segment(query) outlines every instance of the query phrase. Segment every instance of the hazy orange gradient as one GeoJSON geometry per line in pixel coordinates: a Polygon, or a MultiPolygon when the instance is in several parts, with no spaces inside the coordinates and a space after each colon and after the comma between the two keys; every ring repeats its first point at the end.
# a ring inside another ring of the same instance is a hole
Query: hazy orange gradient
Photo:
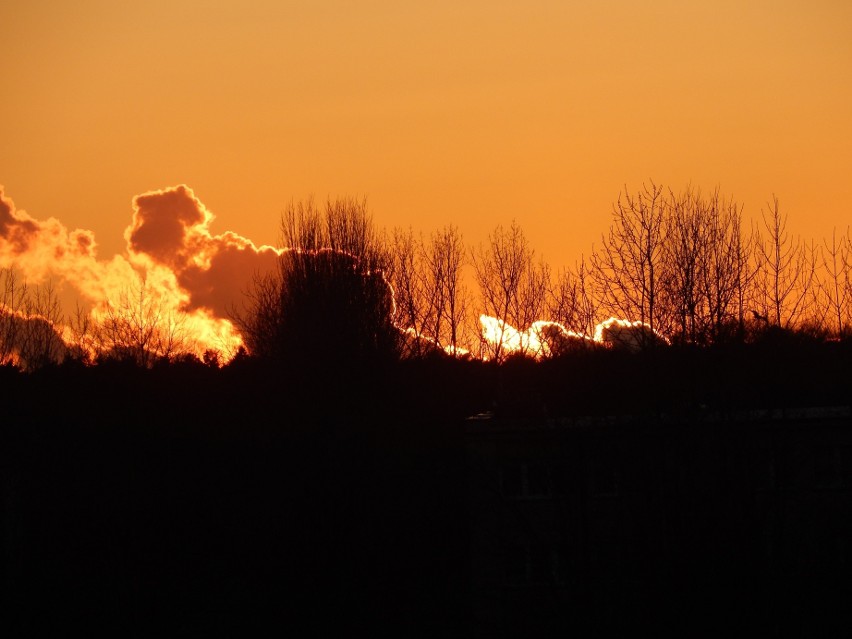
{"type": "MultiPolygon", "coordinates": [[[[114,317],[128,323],[127,330],[139,336],[151,329],[169,334],[179,331],[183,349],[200,357],[215,351],[218,362],[227,363],[244,344],[232,318],[245,310],[244,301],[256,279],[275,271],[282,252],[301,248],[261,246],[231,231],[215,234],[209,229],[215,217],[186,184],[144,193],[133,198],[131,221],[124,231],[125,250],[107,259],[99,259],[94,232],[84,229],[69,230],[57,218],[38,219],[16,206],[0,184],[0,269],[11,269],[35,284],[48,280],[72,287],[85,302],[82,310],[89,315],[94,326],[108,326],[114,317]]],[[[592,336],[576,333],[553,321],[535,320],[527,330],[519,330],[500,319],[483,314],[479,318],[483,360],[522,354],[538,360],[595,344],[637,350],[651,342],[669,344],[669,340],[641,322],[612,317],[597,325],[592,336]]],[[[89,349],[93,354],[109,348],[103,341],[104,330],[76,337],[69,325],[53,327],[68,349],[89,349]]],[[[10,314],[10,321],[38,321],[49,331],[47,318],[4,307],[0,299],[0,312],[10,314]]],[[[412,328],[400,324],[398,328],[406,339],[425,339],[412,328]]],[[[443,347],[448,354],[464,357],[472,355],[465,349],[443,347]]],[[[27,366],[13,351],[10,362],[27,366]]],[[[391,285],[386,282],[391,294],[393,316],[397,312],[391,285]]]]}
{"type": "Polygon", "coordinates": [[[611,204],[622,188],[636,189],[649,178],[678,190],[689,184],[709,191],[716,187],[744,205],[746,216],[756,217],[775,192],[794,232],[819,239],[848,224],[852,207],[852,4],[839,0],[584,2],[343,2],[303,1],[208,2],[179,0],[119,3],[102,0],[29,0],[0,3],[5,46],[0,57],[0,183],[31,211],[57,217],[71,228],[87,228],[101,238],[103,255],[120,253],[129,195],[184,182],[200,192],[222,226],[264,244],[276,244],[279,213],[291,198],[366,196],[379,227],[408,226],[427,232],[451,222],[458,225],[468,245],[480,242],[495,225],[517,219],[538,252],[557,269],[588,253],[608,224],[611,204]]]}

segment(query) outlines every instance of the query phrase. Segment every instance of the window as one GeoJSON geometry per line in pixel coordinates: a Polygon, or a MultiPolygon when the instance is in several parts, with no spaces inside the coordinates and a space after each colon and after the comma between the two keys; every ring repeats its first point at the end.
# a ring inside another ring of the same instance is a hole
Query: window
{"type": "Polygon", "coordinates": [[[814,451],[813,460],[813,471],[814,487],[822,489],[828,489],[839,488],[842,483],[842,452],[840,448],[826,446],[822,446],[814,451]]]}
{"type": "Polygon", "coordinates": [[[752,462],[752,478],[755,489],[759,491],[771,491],[776,489],[777,485],[777,478],[775,454],[771,449],[765,448],[761,448],[757,450],[752,462]]]}
{"type": "Polygon", "coordinates": [[[560,567],[561,569],[560,554],[557,548],[547,544],[526,542],[511,544],[506,547],[504,558],[506,584],[518,586],[541,585],[553,585],[561,582],[560,567]]]}
{"type": "Polygon", "coordinates": [[[552,495],[552,485],[549,465],[544,462],[520,462],[505,465],[501,473],[501,487],[503,495],[510,498],[526,499],[547,498],[552,495]]]}
{"type": "Polygon", "coordinates": [[[601,457],[592,461],[590,470],[592,494],[599,496],[614,496],[618,494],[619,490],[619,481],[618,472],[614,462],[611,458],[601,457]]]}

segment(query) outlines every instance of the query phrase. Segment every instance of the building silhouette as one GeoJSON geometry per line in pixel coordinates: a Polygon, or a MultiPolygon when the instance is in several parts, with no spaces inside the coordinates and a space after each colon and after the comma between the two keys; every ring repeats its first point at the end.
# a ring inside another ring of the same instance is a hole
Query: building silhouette
{"type": "Polygon", "coordinates": [[[553,636],[574,632],[629,631],[644,627],[662,634],[749,631],[775,635],[823,633],[849,627],[852,586],[852,424],[849,406],[783,410],[755,410],[727,413],[698,411],[693,414],[650,417],[586,417],[559,419],[508,417],[485,413],[466,420],[469,479],[471,622],[474,637],[553,636]]]}

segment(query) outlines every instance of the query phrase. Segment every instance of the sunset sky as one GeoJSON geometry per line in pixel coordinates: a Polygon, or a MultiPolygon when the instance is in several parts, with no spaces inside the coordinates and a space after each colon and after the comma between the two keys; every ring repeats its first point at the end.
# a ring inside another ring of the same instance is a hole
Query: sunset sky
{"type": "Polygon", "coordinates": [[[56,217],[67,227],[93,230],[101,259],[124,250],[134,194],[187,183],[215,217],[213,232],[235,231],[259,244],[277,242],[279,214],[290,199],[365,196],[379,226],[431,231],[449,223],[458,224],[469,246],[483,240],[496,224],[518,219],[535,249],[554,267],[571,264],[607,230],[612,204],[621,189],[638,190],[649,179],[680,190],[688,184],[734,197],[753,218],[775,193],[795,232],[819,239],[852,221],[852,3],[844,0],[678,2],[674,1],[524,2],[298,2],[6,0],[0,4],[4,43],[0,59],[0,182],[18,207],[37,219],[56,217]]]}

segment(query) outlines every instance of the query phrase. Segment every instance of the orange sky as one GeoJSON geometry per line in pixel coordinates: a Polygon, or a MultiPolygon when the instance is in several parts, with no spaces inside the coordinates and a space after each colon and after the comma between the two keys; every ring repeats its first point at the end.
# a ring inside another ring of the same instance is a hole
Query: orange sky
{"type": "Polygon", "coordinates": [[[55,216],[67,226],[94,230],[102,259],[123,250],[133,195],[186,182],[216,217],[213,232],[233,230],[259,243],[276,243],[278,214],[291,198],[365,195],[380,227],[409,226],[428,232],[450,222],[459,225],[469,245],[481,241],[496,224],[518,219],[535,249],[555,267],[574,262],[608,227],[611,205],[624,185],[634,191],[648,178],[680,190],[689,183],[706,190],[718,186],[755,216],[775,192],[795,232],[819,239],[852,222],[852,3],[844,0],[695,2],[662,1],[444,2],[224,2],[177,0],[130,3],[110,1],[4,0],[0,5],[4,42],[0,60],[0,183],[19,208],[40,219],[55,216]]]}

